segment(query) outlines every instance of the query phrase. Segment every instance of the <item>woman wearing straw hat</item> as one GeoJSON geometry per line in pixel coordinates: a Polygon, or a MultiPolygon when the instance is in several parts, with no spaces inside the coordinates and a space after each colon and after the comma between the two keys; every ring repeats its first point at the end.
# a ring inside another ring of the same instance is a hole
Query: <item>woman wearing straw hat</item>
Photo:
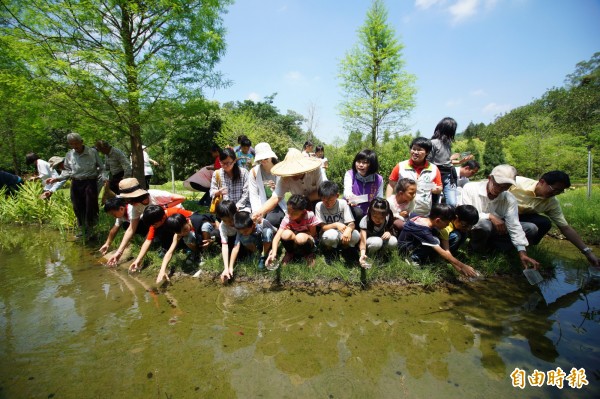
{"type": "Polygon", "coordinates": [[[211,180],[210,195],[212,199],[217,195],[221,195],[224,200],[230,200],[236,203],[238,210],[249,210],[250,206],[248,184],[248,170],[240,168],[236,161],[236,155],[232,148],[225,148],[221,153],[219,158],[221,163],[221,169],[214,172],[211,180]]]}
{"type": "Polygon", "coordinates": [[[253,217],[256,219],[264,217],[274,210],[278,203],[285,198],[285,193],[297,194],[306,196],[310,201],[310,210],[314,210],[315,204],[320,200],[318,194],[317,190],[322,181],[322,175],[320,170],[321,164],[321,160],[313,157],[306,157],[298,150],[294,148],[290,148],[284,160],[273,166],[271,170],[272,174],[280,177],[275,186],[275,190],[271,196],[258,212],[254,212],[253,217]]]}
{"type": "MultiPolygon", "coordinates": [[[[272,173],[273,166],[278,163],[277,155],[273,152],[269,144],[263,142],[256,145],[255,149],[256,153],[255,160],[255,166],[251,169],[249,177],[249,194],[251,207],[253,213],[259,212],[263,206],[272,195],[277,183],[280,178],[272,173]]],[[[279,202],[272,211],[269,212],[265,217],[273,226],[278,227],[285,215],[287,208],[285,201],[282,197],[279,202]]]]}

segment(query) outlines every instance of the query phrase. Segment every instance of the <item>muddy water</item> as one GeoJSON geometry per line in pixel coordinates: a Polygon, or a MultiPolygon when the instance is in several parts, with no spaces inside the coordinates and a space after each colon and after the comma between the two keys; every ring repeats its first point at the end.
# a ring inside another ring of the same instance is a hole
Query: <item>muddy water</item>
{"type": "Polygon", "coordinates": [[[408,398],[523,397],[599,397],[600,297],[598,279],[587,283],[587,266],[567,246],[555,243],[547,248],[557,253],[556,273],[539,288],[530,286],[524,278],[495,278],[436,292],[419,292],[396,288],[373,289],[349,296],[334,294],[313,296],[292,290],[267,290],[239,284],[224,288],[190,279],[180,281],[158,295],[148,291],[150,282],[98,266],[91,248],[63,241],[53,232],[0,227],[0,398],[257,398],[408,398]],[[515,369],[549,371],[561,367],[567,375],[573,367],[585,369],[588,385],[577,388],[549,386],[514,388],[509,374],[515,369]]]}

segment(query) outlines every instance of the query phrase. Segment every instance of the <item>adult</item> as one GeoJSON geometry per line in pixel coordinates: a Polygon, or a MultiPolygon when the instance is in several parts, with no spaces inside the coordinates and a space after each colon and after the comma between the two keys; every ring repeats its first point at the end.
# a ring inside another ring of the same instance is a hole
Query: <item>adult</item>
{"type": "Polygon", "coordinates": [[[318,188],[322,181],[322,175],[320,170],[321,164],[321,160],[313,157],[306,157],[297,149],[291,147],[288,151],[284,160],[273,166],[271,170],[272,174],[280,177],[276,183],[275,190],[269,199],[264,204],[261,209],[253,213],[253,218],[256,220],[263,218],[276,208],[280,201],[284,200],[286,193],[296,194],[305,196],[310,200],[309,210],[314,210],[314,207],[319,200],[318,192],[318,188]]]}
{"type": "Polygon", "coordinates": [[[368,149],[364,149],[355,155],[351,169],[347,171],[344,177],[344,184],[343,195],[350,205],[356,221],[360,221],[364,215],[366,215],[372,200],[377,197],[383,197],[383,190],[384,184],[382,176],[378,174],[379,166],[377,155],[375,151],[368,149]]]}
{"type": "Polygon", "coordinates": [[[205,193],[198,202],[199,205],[204,206],[209,206],[211,201],[209,190],[213,173],[217,170],[221,168],[219,157],[222,149],[217,144],[213,144],[210,149],[210,153],[214,160],[213,164],[204,166],[183,182],[185,188],[205,193]]]}
{"type": "Polygon", "coordinates": [[[44,186],[44,190],[40,197],[43,199],[47,199],[65,184],[65,181],[61,181],[51,184],[45,184],[44,182],[48,179],[54,177],[58,177],[59,173],[54,169],[52,167],[49,162],[40,159],[36,152],[31,152],[26,155],[26,164],[30,165],[35,164],[38,175],[32,179],[40,179],[44,186]]]}
{"type": "Polygon", "coordinates": [[[480,168],[480,164],[474,160],[469,160],[462,165],[455,167],[457,178],[457,184],[456,195],[457,203],[461,203],[462,188],[470,181],[470,178],[477,174],[480,168]]]}
{"type": "Polygon", "coordinates": [[[421,137],[417,137],[410,143],[410,159],[402,161],[394,167],[389,177],[389,182],[386,191],[386,199],[394,194],[394,190],[397,183],[400,178],[408,178],[417,182],[417,192],[415,198],[415,207],[412,214],[422,216],[428,216],[432,203],[432,194],[440,194],[442,191],[442,182],[440,173],[437,167],[426,159],[432,148],[431,140],[421,137]]]}
{"type": "MultiPolygon", "coordinates": [[[[255,165],[251,170],[249,174],[249,196],[252,213],[258,213],[269,198],[270,199],[280,178],[272,173],[272,167],[278,163],[278,157],[272,150],[269,144],[263,142],[256,145],[255,165]]],[[[273,226],[278,227],[285,216],[287,210],[287,206],[284,198],[281,198],[273,210],[267,213],[265,217],[273,226]]]]}
{"type": "Polygon", "coordinates": [[[152,177],[154,173],[153,172],[152,165],[157,166],[159,165],[159,163],[152,159],[150,157],[147,151],[146,152],[147,146],[143,145],[142,147],[143,151],[144,171],[146,187],[148,189],[150,188],[150,184],[152,177]]]}
{"type": "Polygon", "coordinates": [[[230,148],[225,148],[220,155],[221,169],[214,172],[211,180],[210,195],[212,199],[217,195],[221,196],[226,200],[230,200],[234,202],[239,210],[249,210],[250,206],[248,187],[248,170],[240,168],[236,161],[236,156],[234,151],[230,148]]]}
{"type": "Polygon", "coordinates": [[[516,185],[512,187],[510,191],[517,199],[518,205],[519,219],[522,225],[529,224],[536,232],[528,242],[532,245],[537,245],[550,229],[553,222],[567,239],[584,255],[592,266],[600,267],[600,260],[596,257],[591,248],[586,245],[576,231],[569,225],[564,216],[559,201],[555,198],[571,185],[569,175],[563,171],[555,170],[543,174],[539,180],[532,179],[520,176],[516,176],[516,185]]]}
{"type": "Polygon", "coordinates": [[[97,151],[93,148],[84,145],[84,141],[80,135],[76,133],[69,133],[66,138],[71,150],[65,155],[64,162],[64,169],[60,176],[46,179],[45,184],[51,184],[60,181],[71,179],[70,197],[80,230],[76,235],[78,237],[85,235],[90,239],[98,219],[99,210],[98,203],[98,186],[97,182],[104,169],[104,166],[97,151]]]}
{"type": "Polygon", "coordinates": [[[0,189],[6,188],[8,194],[13,194],[17,192],[20,188],[22,186],[23,182],[22,178],[18,176],[8,172],[0,170],[0,189]]]}
{"type": "Polygon", "coordinates": [[[129,158],[120,150],[112,146],[106,140],[97,140],[96,145],[96,149],[105,156],[105,172],[108,172],[110,178],[104,183],[111,191],[118,195],[120,193],[119,188],[119,182],[124,178],[128,178],[132,176],[132,167],[129,158]]]}
{"type": "Polygon", "coordinates": [[[479,221],[472,227],[469,245],[471,249],[482,253],[492,248],[502,251],[507,251],[512,244],[517,249],[522,266],[527,269],[530,265],[537,270],[539,264],[536,260],[528,256],[526,249],[529,243],[526,235],[533,232],[529,230],[525,230],[519,222],[517,199],[508,190],[514,185],[517,172],[513,166],[504,164],[496,166],[489,175],[487,180],[467,183],[463,188],[462,197],[462,204],[475,206],[479,214],[479,221]]]}

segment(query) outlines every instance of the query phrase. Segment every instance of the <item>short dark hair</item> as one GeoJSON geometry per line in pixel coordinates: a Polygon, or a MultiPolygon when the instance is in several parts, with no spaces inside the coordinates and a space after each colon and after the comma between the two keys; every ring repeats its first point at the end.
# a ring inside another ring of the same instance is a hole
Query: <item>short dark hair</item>
{"type": "Polygon", "coordinates": [[[250,147],[251,145],[251,140],[246,137],[244,137],[240,142],[240,146],[243,147],[250,147]]]}
{"type": "Polygon", "coordinates": [[[147,225],[150,226],[162,220],[165,215],[165,211],[161,206],[155,205],[150,205],[145,208],[143,213],[142,218],[147,225]]]}
{"type": "Polygon", "coordinates": [[[474,206],[470,205],[461,205],[455,208],[456,217],[459,221],[464,222],[472,226],[478,223],[479,218],[479,214],[477,210],[474,206]]]}
{"type": "Polygon", "coordinates": [[[315,153],[318,152],[323,151],[324,153],[324,146],[322,145],[317,145],[315,148],[315,153]]]}
{"type": "Polygon", "coordinates": [[[237,138],[237,143],[240,144],[243,139],[248,137],[245,135],[239,135],[237,138]]]}
{"type": "Polygon", "coordinates": [[[232,217],[232,219],[237,212],[237,208],[236,203],[230,200],[223,200],[217,205],[216,210],[216,214],[219,218],[228,217],[232,217]]]}
{"type": "Polygon", "coordinates": [[[555,171],[550,171],[543,174],[540,179],[543,179],[547,184],[551,185],[559,182],[564,184],[565,188],[569,188],[571,184],[570,182],[570,178],[568,174],[562,171],[558,170],[553,170],[555,171]]]}
{"type": "Polygon", "coordinates": [[[394,190],[394,194],[397,194],[401,192],[405,192],[408,188],[408,187],[413,185],[417,186],[417,182],[415,180],[408,178],[402,178],[400,179],[399,179],[396,185],[394,190]]]}
{"type": "Polygon", "coordinates": [[[450,205],[446,204],[437,203],[432,205],[429,216],[430,219],[434,219],[439,218],[444,221],[451,222],[456,218],[456,212],[454,207],[450,205]]]}
{"type": "Polygon", "coordinates": [[[25,157],[27,166],[32,164],[39,159],[39,157],[35,152],[31,152],[25,155],[27,156],[25,157]]]}
{"type": "Polygon", "coordinates": [[[222,151],[219,145],[215,144],[212,144],[211,147],[210,151],[213,152],[218,152],[220,153],[222,151]]]}
{"type": "Polygon", "coordinates": [[[111,211],[115,211],[122,207],[126,207],[127,204],[124,198],[114,197],[109,199],[108,199],[104,205],[104,211],[107,212],[111,211]]]}
{"type": "Polygon", "coordinates": [[[358,173],[356,167],[356,161],[366,161],[369,163],[369,167],[367,171],[367,175],[369,175],[377,173],[379,168],[378,158],[376,152],[370,149],[364,149],[356,154],[352,163],[352,169],[354,174],[358,173]]]}
{"type": "Polygon", "coordinates": [[[126,201],[131,204],[140,203],[149,198],[149,193],[147,193],[140,196],[132,198],[126,198],[126,201]]]}
{"type": "Polygon", "coordinates": [[[318,188],[318,196],[321,198],[325,198],[330,197],[335,195],[339,195],[339,188],[338,184],[332,181],[327,180],[321,183],[318,188]]]}
{"type": "Polygon", "coordinates": [[[417,146],[422,148],[427,151],[425,152],[428,154],[431,152],[432,148],[432,144],[430,140],[426,138],[422,137],[418,137],[414,139],[413,139],[411,143],[410,144],[409,149],[412,149],[413,146],[417,146]]]}
{"type": "Polygon", "coordinates": [[[234,226],[237,229],[243,229],[253,227],[254,223],[249,212],[245,211],[240,211],[235,214],[233,218],[234,226]]]}
{"type": "Polygon", "coordinates": [[[309,140],[308,140],[304,143],[303,147],[303,150],[307,149],[305,148],[309,146],[314,146],[313,142],[309,140]]]}
{"type": "Polygon", "coordinates": [[[307,197],[303,195],[298,194],[294,194],[288,199],[287,203],[288,207],[291,207],[296,210],[304,210],[308,209],[309,203],[309,201],[307,197]]]}
{"type": "Polygon", "coordinates": [[[169,230],[176,234],[180,233],[187,222],[187,218],[184,215],[180,214],[176,214],[169,216],[165,221],[164,226],[169,230]]]}
{"type": "Polygon", "coordinates": [[[481,166],[480,165],[478,161],[474,160],[469,160],[463,164],[463,167],[469,167],[471,170],[476,169],[480,169],[481,166]]]}

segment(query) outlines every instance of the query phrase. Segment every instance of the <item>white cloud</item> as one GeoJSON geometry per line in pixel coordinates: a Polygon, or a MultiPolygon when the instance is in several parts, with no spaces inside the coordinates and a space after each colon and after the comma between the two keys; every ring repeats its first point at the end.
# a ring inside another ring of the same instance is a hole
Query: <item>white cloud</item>
{"type": "Polygon", "coordinates": [[[472,90],[470,93],[471,96],[478,97],[486,96],[488,94],[482,89],[474,89],[476,90],[472,90]]]}
{"type": "Polygon", "coordinates": [[[483,113],[497,115],[508,111],[512,109],[512,106],[509,104],[498,104],[494,102],[490,102],[492,103],[487,104],[482,110],[483,113]]]}
{"type": "Polygon", "coordinates": [[[416,0],[414,5],[418,8],[423,9],[423,10],[428,9],[434,5],[438,4],[442,4],[445,0],[416,0]]]}
{"type": "Polygon", "coordinates": [[[259,102],[260,100],[260,96],[259,94],[255,92],[252,92],[248,94],[247,99],[252,101],[255,102],[259,102]]]}
{"type": "Polygon", "coordinates": [[[300,72],[296,71],[289,71],[284,75],[284,79],[289,82],[294,83],[298,83],[304,80],[304,77],[300,72]]]}
{"type": "Polygon", "coordinates": [[[457,2],[448,8],[453,18],[453,22],[456,23],[460,22],[476,14],[479,4],[479,0],[458,0],[457,2]]]}
{"type": "Polygon", "coordinates": [[[445,105],[450,108],[456,107],[462,104],[462,99],[451,99],[447,101],[446,101],[445,105]]]}

